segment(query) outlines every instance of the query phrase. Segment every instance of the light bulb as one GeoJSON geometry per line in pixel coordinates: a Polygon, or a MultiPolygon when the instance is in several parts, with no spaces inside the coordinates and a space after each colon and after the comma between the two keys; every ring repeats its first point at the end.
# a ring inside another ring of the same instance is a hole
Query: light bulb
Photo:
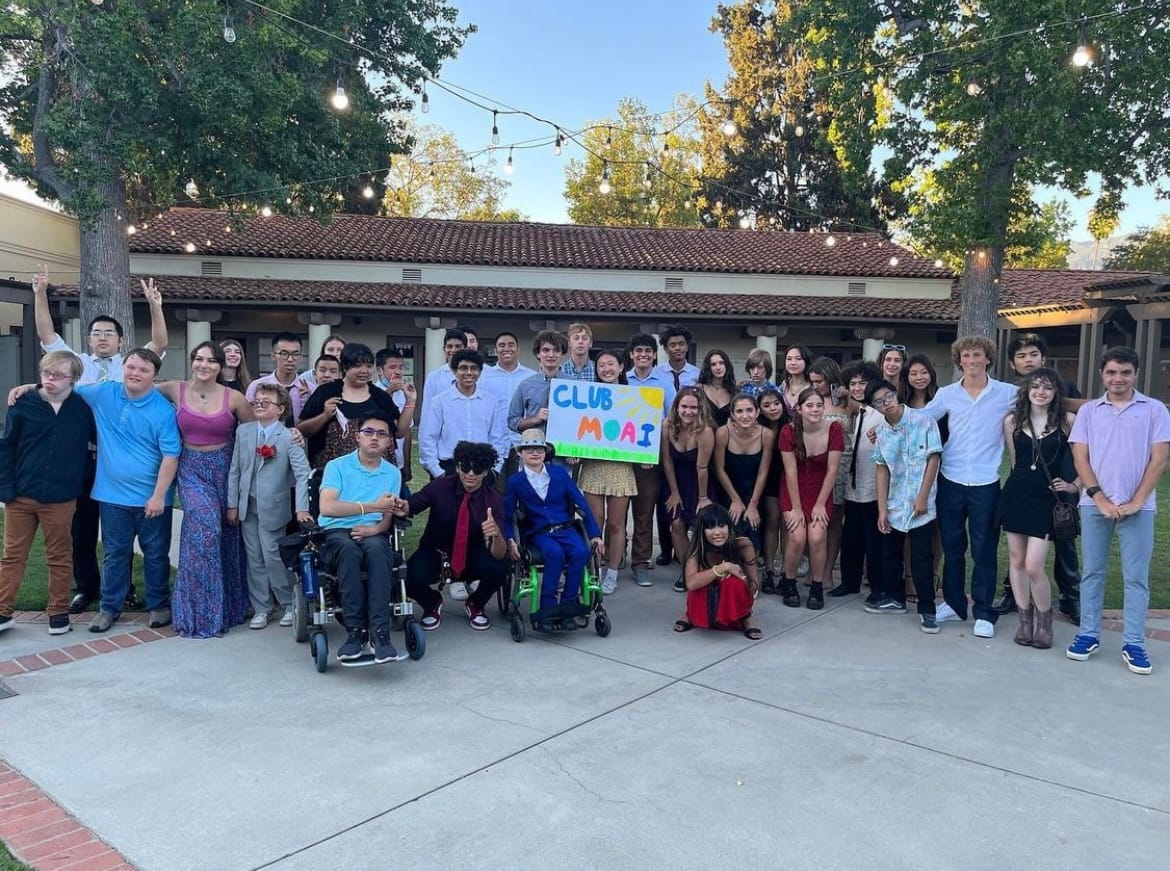
{"type": "Polygon", "coordinates": [[[795,137],[803,137],[805,130],[802,124],[797,124],[794,130],[795,137]]]}
{"type": "Polygon", "coordinates": [[[194,199],[199,196],[199,190],[193,179],[188,181],[184,189],[184,191],[189,198],[194,199]]]}
{"type": "Polygon", "coordinates": [[[422,113],[427,114],[430,110],[429,97],[425,88],[425,83],[424,85],[421,97],[421,104],[420,108],[422,113]]]}
{"type": "Polygon", "coordinates": [[[374,197],[375,193],[374,189],[368,183],[364,188],[362,193],[365,198],[369,199],[374,197]]]}
{"type": "Polygon", "coordinates": [[[945,262],[941,259],[936,259],[934,262],[934,268],[943,268],[945,262]]]}
{"type": "Polygon", "coordinates": [[[514,165],[512,153],[512,149],[510,147],[508,157],[506,161],[504,169],[505,173],[509,175],[513,174],[514,170],[514,165]]]}
{"type": "Polygon", "coordinates": [[[554,144],[554,154],[559,157],[562,153],[563,139],[562,133],[558,127],[554,144]]]}
{"type": "Polygon", "coordinates": [[[611,186],[608,177],[603,177],[599,185],[599,192],[603,194],[608,194],[611,190],[611,186]]]}
{"type": "Polygon", "coordinates": [[[734,121],[729,117],[723,122],[722,131],[726,136],[733,136],[736,132],[736,126],[734,121]]]}
{"type": "Polygon", "coordinates": [[[1092,61],[1092,53],[1088,46],[1081,41],[1077,46],[1072,56],[1072,64],[1079,68],[1083,68],[1089,65],[1092,61]]]}
{"type": "Polygon", "coordinates": [[[607,133],[605,141],[605,146],[612,146],[612,127],[607,126],[607,133]]]}
{"type": "Polygon", "coordinates": [[[335,90],[331,98],[331,102],[334,108],[340,111],[347,109],[349,105],[349,100],[342,80],[338,78],[335,90]]]}
{"type": "Polygon", "coordinates": [[[195,243],[191,242],[187,242],[184,247],[185,253],[194,253],[196,249],[195,243]]]}
{"type": "Polygon", "coordinates": [[[982,93],[982,88],[978,82],[971,80],[966,85],[966,93],[970,96],[974,97],[982,93]]]}
{"type": "Polygon", "coordinates": [[[105,1],[103,0],[91,0],[94,6],[95,5],[101,5],[105,1]]]}
{"type": "Polygon", "coordinates": [[[129,224],[126,231],[128,235],[133,235],[138,231],[134,224],[129,224]]]}
{"type": "Polygon", "coordinates": [[[493,119],[491,135],[491,143],[497,146],[500,142],[500,136],[498,126],[498,111],[493,109],[493,119]]]}
{"type": "Polygon", "coordinates": [[[825,245],[828,247],[832,247],[836,245],[836,240],[834,236],[830,235],[825,239],[825,245]]]}
{"type": "Polygon", "coordinates": [[[231,44],[236,42],[237,37],[232,18],[230,15],[225,15],[223,19],[223,35],[224,39],[227,43],[231,44]]]}
{"type": "Polygon", "coordinates": [[[261,216],[264,218],[269,218],[273,214],[272,210],[270,206],[265,205],[260,211],[261,216]]]}
{"type": "Polygon", "coordinates": [[[895,267],[899,264],[899,260],[897,256],[893,256],[889,258],[889,265],[895,267]]]}

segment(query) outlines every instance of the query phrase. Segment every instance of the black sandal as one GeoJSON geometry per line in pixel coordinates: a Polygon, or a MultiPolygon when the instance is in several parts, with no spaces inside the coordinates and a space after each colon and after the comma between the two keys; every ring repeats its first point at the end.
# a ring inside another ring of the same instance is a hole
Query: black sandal
{"type": "Polygon", "coordinates": [[[688,631],[694,628],[692,623],[683,619],[675,620],[674,627],[674,631],[680,633],[688,631]]]}
{"type": "Polygon", "coordinates": [[[758,627],[743,627],[743,635],[750,640],[761,640],[763,636],[762,628],[758,627]]]}

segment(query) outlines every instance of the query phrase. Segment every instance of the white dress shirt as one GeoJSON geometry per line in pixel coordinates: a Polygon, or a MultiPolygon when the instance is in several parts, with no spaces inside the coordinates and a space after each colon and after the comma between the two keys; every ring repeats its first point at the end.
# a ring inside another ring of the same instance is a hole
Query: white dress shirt
{"type": "Polygon", "coordinates": [[[499,461],[494,465],[497,470],[501,468],[510,445],[505,422],[495,396],[478,389],[468,396],[453,387],[426,400],[419,428],[419,444],[420,460],[424,468],[437,478],[444,473],[439,461],[451,459],[457,443],[462,440],[491,443],[499,455],[499,461]]]}
{"type": "Polygon", "coordinates": [[[529,483],[542,501],[547,501],[551,478],[544,464],[535,472],[526,465],[522,467],[529,483]]]}
{"type": "Polygon", "coordinates": [[[1004,447],[1003,421],[1010,410],[1018,391],[1014,385],[988,378],[988,384],[973,399],[960,381],[943,387],[922,411],[939,421],[945,414],[948,418],[949,436],[942,454],[940,474],[951,482],[965,486],[981,486],[998,482],[1004,447]]]}
{"type": "MultiPolygon", "coordinates": [[[[477,384],[478,388],[497,397],[506,427],[509,407],[512,397],[518,385],[529,377],[536,374],[536,370],[519,364],[511,371],[496,366],[485,367],[477,384]]],[[[509,429],[508,433],[510,446],[514,447],[520,441],[520,433],[509,429]]]]}

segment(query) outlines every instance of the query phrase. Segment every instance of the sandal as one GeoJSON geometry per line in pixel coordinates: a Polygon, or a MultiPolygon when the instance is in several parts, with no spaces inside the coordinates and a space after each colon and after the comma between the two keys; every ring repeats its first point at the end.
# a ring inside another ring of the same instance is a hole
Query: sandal
{"type": "Polygon", "coordinates": [[[675,620],[674,627],[674,631],[680,633],[688,631],[694,628],[692,623],[684,619],[675,620]]]}
{"type": "Polygon", "coordinates": [[[759,627],[743,627],[743,635],[750,640],[761,640],[763,636],[762,629],[759,627]]]}

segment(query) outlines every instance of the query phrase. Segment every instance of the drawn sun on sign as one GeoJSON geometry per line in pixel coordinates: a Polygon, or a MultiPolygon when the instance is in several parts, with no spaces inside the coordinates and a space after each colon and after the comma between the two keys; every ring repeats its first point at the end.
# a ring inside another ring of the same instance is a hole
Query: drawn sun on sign
{"type": "Polygon", "coordinates": [[[632,395],[619,400],[615,408],[621,411],[626,420],[633,422],[641,434],[641,425],[646,423],[657,425],[661,419],[658,409],[663,408],[664,392],[662,388],[654,387],[644,387],[639,390],[640,396],[636,397],[632,395]]]}

